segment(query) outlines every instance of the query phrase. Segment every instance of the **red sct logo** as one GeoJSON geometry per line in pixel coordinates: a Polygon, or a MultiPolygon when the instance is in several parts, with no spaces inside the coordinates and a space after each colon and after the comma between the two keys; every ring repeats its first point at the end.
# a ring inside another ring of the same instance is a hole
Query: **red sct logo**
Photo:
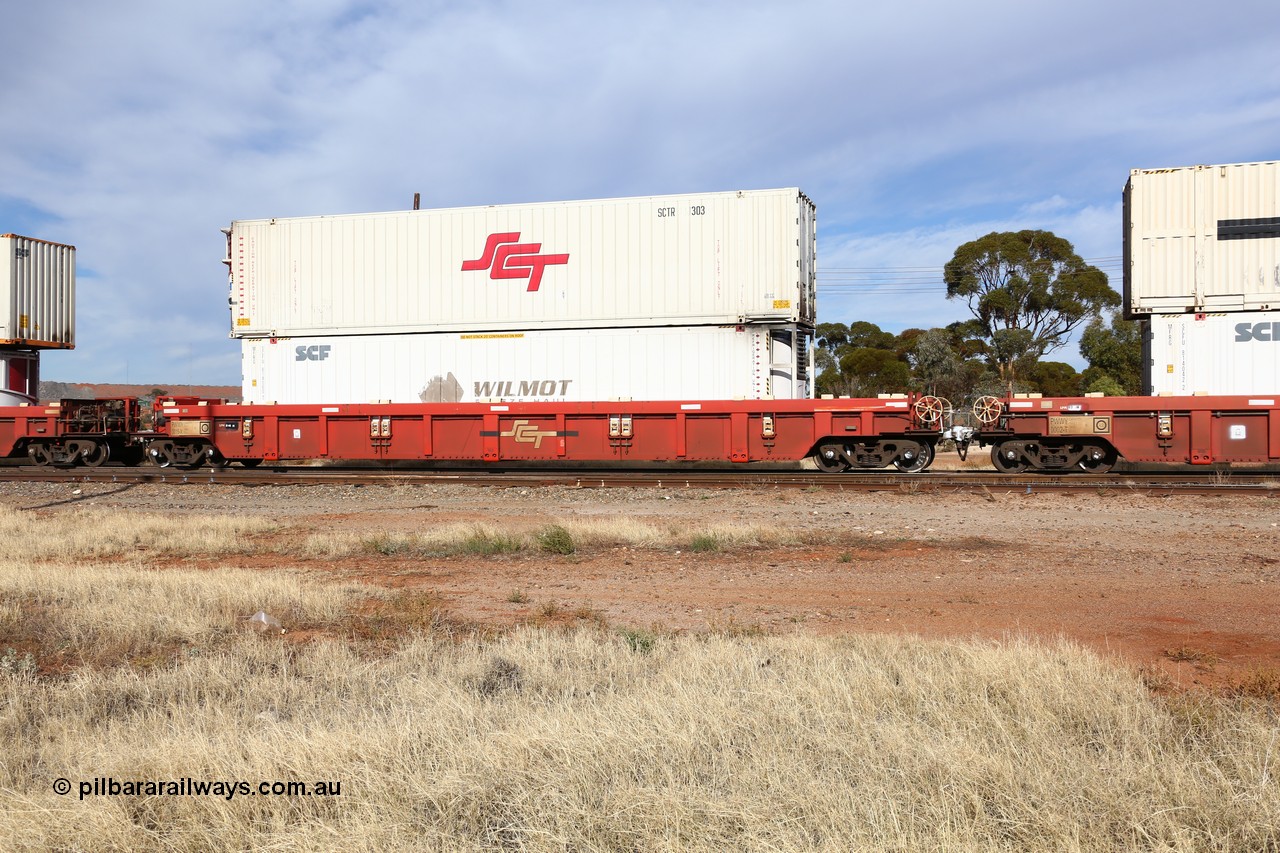
{"type": "Polygon", "coordinates": [[[462,262],[462,271],[490,270],[490,279],[528,279],[527,293],[538,291],[545,267],[549,265],[567,264],[569,254],[539,255],[542,243],[519,243],[520,232],[489,234],[481,258],[462,262]]]}

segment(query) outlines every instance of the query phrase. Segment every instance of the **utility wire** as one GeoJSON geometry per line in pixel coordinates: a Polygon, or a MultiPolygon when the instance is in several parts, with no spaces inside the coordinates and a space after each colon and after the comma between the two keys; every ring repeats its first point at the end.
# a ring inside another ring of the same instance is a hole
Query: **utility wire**
{"type": "MultiPolygon", "coordinates": [[[[824,268],[817,270],[817,286],[826,293],[852,293],[874,291],[891,291],[895,293],[931,293],[946,292],[942,269],[935,267],[884,267],[858,268],[824,268]]],[[[1083,259],[1086,263],[1099,269],[1113,278],[1123,274],[1123,259],[1121,255],[1083,259]]]]}

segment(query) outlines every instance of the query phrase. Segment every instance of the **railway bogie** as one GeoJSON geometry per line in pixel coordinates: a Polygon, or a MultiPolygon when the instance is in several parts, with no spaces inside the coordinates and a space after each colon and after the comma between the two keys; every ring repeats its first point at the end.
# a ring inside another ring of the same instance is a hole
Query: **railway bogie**
{"type": "Polygon", "coordinates": [[[48,405],[0,408],[0,451],[11,457],[25,458],[34,465],[69,467],[80,465],[98,467],[112,460],[127,464],[138,464],[142,459],[143,432],[140,427],[140,412],[136,398],[105,398],[101,399],[67,399],[48,405]]]}
{"type": "Polygon", "coordinates": [[[993,467],[1006,474],[1024,471],[1106,473],[1122,458],[1131,462],[1203,465],[1216,464],[1260,464],[1280,462],[1280,409],[1272,397],[1104,397],[1058,398],[1017,397],[1001,401],[983,397],[973,408],[980,425],[971,440],[990,448],[993,467]]]}

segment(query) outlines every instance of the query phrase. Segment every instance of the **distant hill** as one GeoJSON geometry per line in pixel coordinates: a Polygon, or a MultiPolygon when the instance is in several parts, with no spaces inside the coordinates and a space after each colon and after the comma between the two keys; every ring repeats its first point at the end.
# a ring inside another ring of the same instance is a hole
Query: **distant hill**
{"type": "Polygon", "coordinates": [[[41,401],[54,401],[66,398],[131,397],[149,400],[157,396],[192,396],[204,399],[222,399],[232,402],[240,402],[242,391],[241,386],[173,385],[136,385],[52,382],[41,381],[39,385],[39,394],[41,401]]]}

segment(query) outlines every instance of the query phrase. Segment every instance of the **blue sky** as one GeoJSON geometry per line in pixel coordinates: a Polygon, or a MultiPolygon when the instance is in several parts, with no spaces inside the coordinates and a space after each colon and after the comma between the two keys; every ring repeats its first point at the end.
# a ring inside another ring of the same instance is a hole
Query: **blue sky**
{"type": "Polygon", "coordinates": [[[964,304],[945,300],[939,272],[959,244],[993,230],[1048,228],[1071,240],[1084,258],[1117,259],[1121,244],[1120,193],[1130,169],[1280,159],[1280,3],[1247,0],[1217,9],[1183,2],[963,3],[866,4],[843,2],[472,2],[299,0],[207,3],[49,1],[8,7],[0,34],[0,230],[75,244],[79,250],[78,349],[44,356],[43,378],[72,381],[239,384],[239,348],[229,339],[222,229],[234,219],[404,209],[416,190],[433,207],[798,186],[815,200],[819,214],[819,314],[822,321],[870,320],[893,332],[964,319],[964,304]],[[842,276],[843,269],[889,270],[842,276]]]}

